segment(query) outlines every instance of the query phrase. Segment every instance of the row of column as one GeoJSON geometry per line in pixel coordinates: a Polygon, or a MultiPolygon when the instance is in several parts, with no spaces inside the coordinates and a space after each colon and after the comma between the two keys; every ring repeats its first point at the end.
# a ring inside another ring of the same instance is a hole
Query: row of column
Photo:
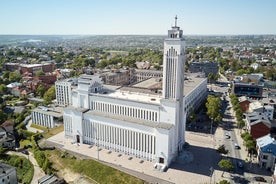
{"type": "Polygon", "coordinates": [[[134,118],[157,122],[158,120],[158,113],[153,111],[146,110],[123,106],[110,104],[99,102],[92,102],[91,106],[92,108],[92,110],[96,110],[98,111],[110,113],[120,115],[126,116],[134,118]]]}
{"type": "Polygon", "coordinates": [[[170,48],[168,52],[167,60],[166,73],[166,89],[162,89],[166,91],[165,94],[166,96],[164,97],[169,98],[175,98],[176,91],[175,93],[176,87],[176,67],[177,69],[176,62],[176,51],[172,48],[170,48]]]}
{"type": "Polygon", "coordinates": [[[145,158],[149,160],[153,160],[156,150],[156,139],[154,135],[133,131],[121,128],[89,121],[90,120],[83,120],[83,135],[84,143],[94,144],[105,147],[106,149],[110,149],[139,157],[145,158]]]}
{"type": "Polygon", "coordinates": [[[64,115],[63,117],[64,123],[64,128],[65,136],[67,136],[72,137],[73,133],[72,122],[72,118],[69,116],[64,115]]]}
{"type": "Polygon", "coordinates": [[[162,73],[146,73],[140,72],[136,74],[136,81],[138,82],[148,79],[152,77],[162,77],[162,73]]]}
{"type": "Polygon", "coordinates": [[[57,104],[60,105],[70,105],[71,101],[71,92],[70,94],[71,89],[71,85],[62,83],[60,84],[56,84],[56,94],[57,104]]]}
{"type": "Polygon", "coordinates": [[[32,121],[35,125],[36,124],[47,127],[52,128],[54,127],[53,117],[49,115],[34,111],[33,110],[31,114],[32,120],[32,121]]]}

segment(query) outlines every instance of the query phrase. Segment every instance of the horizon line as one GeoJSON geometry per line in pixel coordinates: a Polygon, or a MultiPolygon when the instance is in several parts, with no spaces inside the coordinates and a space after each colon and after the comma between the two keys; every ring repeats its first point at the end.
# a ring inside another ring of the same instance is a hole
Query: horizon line
{"type": "MultiPolygon", "coordinates": [[[[0,36],[166,36],[166,34],[0,34],[0,36]]],[[[256,33],[258,34],[252,33],[254,34],[186,34],[183,36],[265,36],[263,35],[270,36],[276,36],[276,33],[261,33],[263,34],[256,33]]]]}

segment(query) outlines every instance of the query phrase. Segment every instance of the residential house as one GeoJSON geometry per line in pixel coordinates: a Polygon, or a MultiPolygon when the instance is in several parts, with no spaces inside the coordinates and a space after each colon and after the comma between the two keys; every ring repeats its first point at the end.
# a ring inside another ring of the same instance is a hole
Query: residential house
{"type": "Polygon", "coordinates": [[[267,116],[269,120],[273,120],[274,108],[273,106],[269,105],[264,105],[262,102],[258,101],[254,101],[250,103],[249,106],[249,112],[256,112],[263,113],[267,116]]]}
{"type": "Polygon", "coordinates": [[[9,148],[13,148],[15,147],[15,143],[14,128],[14,123],[8,120],[6,121],[0,125],[0,143],[2,146],[3,147],[9,148]]]}
{"type": "Polygon", "coordinates": [[[264,136],[270,133],[271,126],[271,122],[270,121],[265,114],[257,112],[251,112],[253,113],[243,114],[245,115],[246,125],[247,131],[251,134],[254,139],[256,139],[260,137],[264,136]]]}
{"type": "Polygon", "coordinates": [[[11,183],[12,184],[16,184],[18,183],[17,179],[17,175],[16,168],[9,165],[5,164],[1,162],[0,163],[0,183],[7,184],[11,183]]]}
{"type": "Polygon", "coordinates": [[[251,102],[251,100],[245,96],[242,96],[238,98],[239,102],[239,104],[243,112],[245,112],[249,111],[249,105],[251,102]]]}
{"type": "Polygon", "coordinates": [[[12,95],[16,96],[20,96],[20,87],[23,85],[21,83],[15,82],[13,83],[11,83],[7,85],[8,90],[12,95]]]}
{"type": "Polygon", "coordinates": [[[276,142],[274,138],[269,134],[266,135],[257,139],[256,140],[258,156],[259,165],[262,169],[263,168],[273,171],[275,167],[276,159],[276,142]]]}

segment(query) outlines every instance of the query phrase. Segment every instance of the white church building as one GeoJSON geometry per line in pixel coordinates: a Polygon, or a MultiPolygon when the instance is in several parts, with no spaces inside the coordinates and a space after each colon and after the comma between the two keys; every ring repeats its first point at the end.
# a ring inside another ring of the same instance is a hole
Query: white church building
{"type": "Polygon", "coordinates": [[[176,158],[182,149],[185,142],[185,126],[186,120],[183,102],[184,75],[185,53],[185,43],[182,30],[177,25],[175,20],[175,24],[168,32],[168,37],[164,40],[163,79],[162,93],[155,93],[145,90],[134,89],[130,87],[126,87],[110,88],[103,85],[100,77],[96,75],[89,75],[83,74],[78,79],[78,85],[76,89],[72,89],[72,105],[65,107],[63,116],[65,136],[70,137],[76,142],[86,144],[95,144],[101,147],[155,162],[154,167],[163,170],[176,158]]]}
{"type": "Polygon", "coordinates": [[[97,145],[103,148],[151,161],[156,169],[163,170],[171,164],[176,158],[182,150],[185,139],[186,116],[191,109],[195,109],[205,100],[207,93],[207,78],[195,77],[188,79],[184,78],[185,50],[185,43],[182,30],[177,25],[175,20],[175,25],[168,31],[168,35],[164,42],[163,71],[163,77],[151,78],[131,86],[118,86],[104,85],[99,75],[90,75],[82,74],[77,80],[73,79],[68,79],[56,82],[56,104],[60,107],[48,108],[37,108],[32,111],[32,119],[33,123],[49,127],[54,127],[60,124],[61,117],[63,117],[64,129],[65,136],[74,142],[85,144],[97,145]],[[152,90],[149,86],[158,86],[159,90],[152,90]],[[57,114],[59,108],[64,108],[62,113],[57,114]]]}
{"type": "Polygon", "coordinates": [[[99,75],[81,75],[78,79],[72,78],[56,81],[55,85],[56,93],[56,103],[49,107],[40,106],[32,110],[31,115],[32,123],[51,128],[64,123],[65,136],[69,138],[74,142],[85,144],[95,144],[107,149],[134,156],[154,162],[154,167],[160,170],[164,170],[175,159],[185,143],[185,137],[186,117],[188,117],[190,111],[198,108],[206,98],[207,94],[207,78],[204,78],[199,74],[184,73],[184,62],[185,64],[184,48],[185,44],[182,31],[176,24],[168,32],[168,36],[165,40],[164,47],[164,67],[163,74],[159,72],[158,76],[152,75],[148,76],[144,80],[134,84],[130,87],[103,85],[102,80],[99,75]]]}

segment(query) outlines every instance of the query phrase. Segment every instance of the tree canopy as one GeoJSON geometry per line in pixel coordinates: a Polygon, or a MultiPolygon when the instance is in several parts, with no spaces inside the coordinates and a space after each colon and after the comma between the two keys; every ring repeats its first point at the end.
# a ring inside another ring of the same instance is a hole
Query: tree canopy
{"type": "Polygon", "coordinates": [[[228,151],[225,147],[225,145],[220,145],[218,149],[217,150],[218,153],[223,154],[228,154],[229,150],[228,151]]]}
{"type": "Polygon", "coordinates": [[[19,82],[22,78],[22,76],[17,72],[10,72],[9,75],[9,81],[12,82],[19,82]]]}
{"type": "Polygon", "coordinates": [[[229,160],[231,159],[223,159],[219,161],[218,165],[223,171],[222,175],[221,175],[223,178],[223,175],[226,169],[227,170],[233,170],[234,168],[234,167],[231,161],[229,160]]]}
{"type": "Polygon", "coordinates": [[[2,94],[2,95],[7,93],[8,90],[6,85],[4,84],[0,84],[0,94],[2,94]]]}
{"type": "Polygon", "coordinates": [[[37,88],[36,93],[38,95],[41,97],[43,97],[45,92],[46,92],[46,90],[44,86],[40,84],[37,88]]]}
{"type": "Polygon", "coordinates": [[[215,97],[211,95],[208,95],[206,105],[205,103],[207,110],[207,115],[208,115],[210,119],[214,120],[214,122],[218,122],[222,120],[222,116],[220,111],[221,107],[221,101],[219,97],[215,97]]]}
{"type": "Polygon", "coordinates": [[[46,104],[50,104],[52,100],[54,100],[56,97],[55,90],[55,86],[53,86],[49,88],[45,93],[43,97],[45,105],[46,104]]]}
{"type": "Polygon", "coordinates": [[[37,76],[42,76],[46,74],[41,70],[38,71],[34,74],[37,76]]]}

